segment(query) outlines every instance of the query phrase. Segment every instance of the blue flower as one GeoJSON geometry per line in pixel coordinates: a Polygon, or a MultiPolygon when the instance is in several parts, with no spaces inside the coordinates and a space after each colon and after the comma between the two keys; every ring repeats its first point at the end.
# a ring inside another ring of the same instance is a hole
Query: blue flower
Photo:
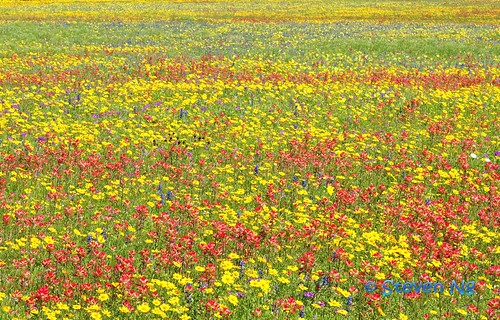
{"type": "Polygon", "coordinates": [[[348,311],[350,311],[350,307],[351,307],[353,303],[353,299],[352,296],[349,296],[346,301],[346,306],[347,304],[346,309],[348,311]]]}
{"type": "Polygon", "coordinates": [[[257,175],[259,174],[259,165],[257,164],[254,168],[254,174],[257,175]]]}
{"type": "Polygon", "coordinates": [[[321,285],[324,286],[328,286],[329,282],[328,283],[328,278],[325,276],[324,276],[321,281],[321,285]]]}
{"type": "Polygon", "coordinates": [[[183,118],[184,116],[188,116],[188,111],[185,110],[181,108],[180,111],[180,113],[179,118],[183,118]]]}
{"type": "Polygon", "coordinates": [[[333,252],[332,255],[332,261],[336,261],[338,258],[338,256],[336,252],[333,252]]]}

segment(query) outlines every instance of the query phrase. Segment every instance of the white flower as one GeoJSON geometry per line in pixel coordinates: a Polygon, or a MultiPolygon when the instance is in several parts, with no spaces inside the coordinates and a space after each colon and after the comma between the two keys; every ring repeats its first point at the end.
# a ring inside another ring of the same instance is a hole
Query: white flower
{"type": "Polygon", "coordinates": [[[474,153],[472,153],[470,154],[471,158],[476,159],[477,157],[478,156],[474,153]]]}

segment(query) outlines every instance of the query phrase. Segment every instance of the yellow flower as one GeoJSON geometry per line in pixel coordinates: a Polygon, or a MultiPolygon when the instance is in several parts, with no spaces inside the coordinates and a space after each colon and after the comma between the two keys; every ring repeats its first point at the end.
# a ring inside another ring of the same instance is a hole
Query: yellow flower
{"type": "Polygon", "coordinates": [[[182,275],[178,273],[174,273],[173,275],[173,279],[177,280],[178,281],[182,279],[183,277],[182,275]]]}
{"type": "Polygon", "coordinates": [[[283,277],[279,277],[278,280],[280,282],[285,284],[290,283],[290,280],[287,278],[283,277]]]}
{"type": "Polygon", "coordinates": [[[205,267],[201,266],[197,266],[196,265],[195,270],[199,272],[204,272],[205,271],[205,267]]]}
{"type": "Polygon", "coordinates": [[[231,304],[236,305],[238,304],[238,298],[234,295],[230,295],[228,298],[228,300],[231,304]]]}
{"type": "Polygon", "coordinates": [[[230,270],[234,268],[235,266],[232,261],[228,260],[225,260],[221,262],[220,267],[224,270],[230,270]]]}
{"type": "Polygon", "coordinates": [[[95,320],[101,320],[102,318],[101,314],[98,312],[92,312],[91,314],[91,318],[95,320]]]}
{"type": "Polygon", "coordinates": [[[231,253],[227,256],[231,259],[237,259],[241,257],[237,254],[235,253],[231,253]]]}
{"type": "Polygon", "coordinates": [[[250,286],[253,287],[257,287],[261,289],[264,293],[268,294],[270,291],[270,280],[260,279],[258,280],[251,280],[250,282],[250,286]]]}
{"type": "Polygon", "coordinates": [[[337,288],[337,291],[341,294],[346,298],[350,296],[351,294],[346,290],[341,289],[343,288],[337,288]]]}
{"type": "Polygon", "coordinates": [[[102,301],[107,301],[109,298],[108,294],[104,293],[101,293],[98,297],[99,300],[102,301]]]}
{"type": "Polygon", "coordinates": [[[60,303],[57,303],[57,308],[61,310],[69,310],[69,308],[66,304],[62,303],[58,302],[60,303]]]}
{"type": "Polygon", "coordinates": [[[467,311],[462,309],[457,309],[456,311],[461,314],[463,315],[467,315],[467,311]]]}
{"type": "Polygon", "coordinates": [[[55,242],[52,236],[46,236],[44,239],[44,241],[48,244],[54,244],[55,242]]]}
{"type": "Polygon", "coordinates": [[[400,313],[399,316],[400,316],[400,320],[408,320],[408,317],[404,314],[400,313]]]}
{"type": "Polygon", "coordinates": [[[327,188],[327,193],[331,196],[333,194],[334,188],[330,185],[328,185],[327,188]]]}
{"type": "Polygon", "coordinates": [[[137,307],[138,310],[144,313],[146,313],[150,311],[151,309],[148,303],[146,302],[143,303],[138,306],[137,307]]]}
{"type": "Polygon", "coordinates": [[[341,305],[341,303],[335,300],[331,300],[328,302],[329,306],[330,306],[334,308],[340,307],[341,305]]]}
{"type": "Polygon", "coordinates": [[[179,305],[180,300],[179,299],[178,297],[173,297],[169,299],[168,302],[170,305],[175,306],[179,305]]]}
{"type": "Polygon", "coordinates": [[[375,277],[377,280],[384,280],[386,277],[384,273],[380,272],[376,274],[375,277]]]}
{"type": "Polygon", "coordinates": [[[380,315],[385,316],[385,313],[383,311],[379,306],[377,309],[377,311],[378,311],[380,315]]]}
{"type": "Polygon", "coordinates": [[[160,306],[160,309],[163,311],[169,311],[171,309],[169,305],[164,303],[163,302],[160,306]]]}
{"type": "Polygon", "coordinates": [[[152,303],[153,303],[154,306],[160,306],[161,305],[161,301],[157,299],[154,299],[152,303]]]}
{"type": "Polygon", "coordinates": [[[214,292],[213,288],[207,288],[204,292],[207,294],[212,294],[214,292]]]}
{"type": "Polygon", "coordinates": [[[342,315],[347,315],[348,313],[346,310],[342,309],[338,310],[337,309],[337,313],[338,313],[342,315]]]}
{"type": "Polygon", "coordinates": [[[166,313],[162,311],[162,310],[157,307],[155,307],[154,309],[153,307],[152,313],[161,317],[162,318],[166,318],[166,313]]]}
{"type": "Polygon", "coordinates": [[[231,272],[225,271],[222,277],[221,281],[226,284],[233,284],[235,279],[234,278],[231,272]]]}

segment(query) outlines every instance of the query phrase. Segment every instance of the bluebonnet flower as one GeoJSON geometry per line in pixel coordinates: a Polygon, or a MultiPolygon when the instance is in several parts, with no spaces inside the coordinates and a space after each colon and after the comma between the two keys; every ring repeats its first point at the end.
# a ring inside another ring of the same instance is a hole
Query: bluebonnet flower
{"type": "Polygon", "coordinates": [[[183,118],[184,116],[188,116],[188,111],[185,110],[181,108],[180,111],[180,113],[179,118],[183,118]]]}
{"type": "Polygon", "coordinates": [[[328,280],[327,276],[324,276],[321,281],[321,285],[324,286],[328,286],[329,283],[328,280]]]}
{"type": "Polygon", "coordinates": [[[262,278],[263,276],[263,271],[259,269],[258,272],[259,278],[262,278]]]}
{"type": "Polygon", "coordinates": [[[304,188],[307,186],[307,182],[304,180],[303,179],[302,183],[301,183],[304,188]]]}
{"type": "Polygon", "coordinates": [[[338,256],[336,252],[334,251],[332,254],[332,261],[336,261],[338,258],[338,256]]]}
{"type": "Polygon", "coordinates": [[[431,202],[430,198],[426,198],[425,202],[427,206],[430,206],[431,202]]]}
{"type": "Polygon", "coordinates": [[[351,307],[353,303],[353,299],[352,296],[349,296],[346,301],[346,310],[349,311],[350,311],[350,307],[351,307]]]}
{"type": "Polygon", "coordinates": [[[109,239],[108,238],[108,236],[106,230],[106,229],[103,228],[102,235],[105,240],[109,239]]]}
{"type": "Polygon", "coordinates": [[[160,194],[162,191],[162,184],[161,181],[158,185],[157,189],[160,194]]]}
{"type": "Polygon", "coordinates": [[[167,192],[167,198],[170,202],[172,199],[172,193],[169,189],[167,192]]]}
{"type": "Polygon", "coordinates": [[[298,182],[298,178],[295,174],[293,177],[293,180],[295,183],[298,182]]]}
{"type": "Polygon", "coordinates": [[[93,240],[92,236],[89,234],[87,237],[87,243],[90,244],[93,240]]]}
{"type": "Polygon", "coordinates": [[[188,304],[193,302],[193,294],[191,293],[186,293],[186,303],[188,303],[188,304]]]}
{"type": "Polygon", "coordinates": [[[161,198],[161,204],[164,205],[165,201],[165,196],[162,192],[160,196],[161,198]]]}
{"type": "Polygon", "coordinates": [[[239,276],[240,279],[243,278],[245,266],[245,263],[242,259],[239,263],[240,267],[239,276]]]}
{"type": "Polygon", "coordinates": [[[301,318],[305,318],[305,312],[303,308],[299,313],[299,317],[301,318]]]}
{"type": "Polygon", "coordinates": [[[259,165],[257,164],[254,168],[254,174],[257,175],[259,174],[259,165]]]}

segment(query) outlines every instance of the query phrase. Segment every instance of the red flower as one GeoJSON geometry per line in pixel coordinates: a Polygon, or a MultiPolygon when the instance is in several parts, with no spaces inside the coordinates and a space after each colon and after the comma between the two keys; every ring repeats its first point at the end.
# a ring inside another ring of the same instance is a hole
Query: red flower
{"type": "Polygon", "coordinates": [[[260,317],[262,316],[262,312],[260,308],[256,308],[253,312],[253,315],[256,317],[260,317]]]}
{"type": "Polygon", "coordinates": [[[494,309],[499,309],[500,305],[500,298],[495,298],[491,299],[488,303],[488,306],[494,309]]]}
{"type": "Polygon", "coordinates": [[[296,261],[301,264],[300,270],[308,273],[311,272],[314,266],[315,260],[314,254],[310,251],[309,251],[305,253],[296,261]]]}

